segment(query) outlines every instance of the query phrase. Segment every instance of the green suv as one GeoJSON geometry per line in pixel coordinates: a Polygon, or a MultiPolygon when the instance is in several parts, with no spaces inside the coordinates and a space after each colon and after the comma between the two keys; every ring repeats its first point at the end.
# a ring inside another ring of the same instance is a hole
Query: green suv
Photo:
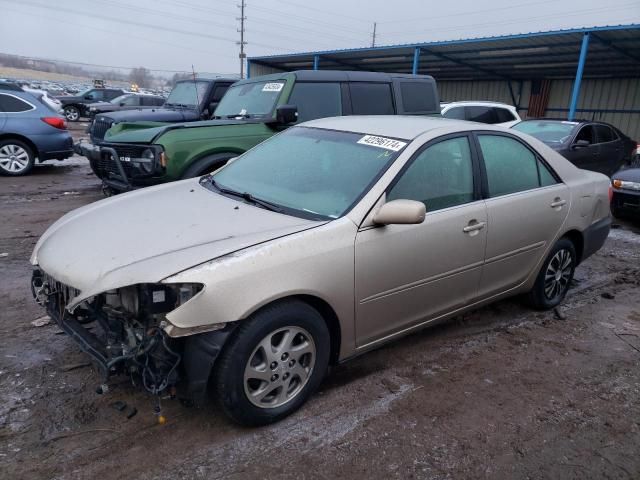
{"type": "Polygon", "coordinates": [[[430,76],[350,71],[296,71],[263,76],[239,81],[230,88],[219,103],[211,120],[176,124],[160,124],[152,122],[119,123],[107,131],[98,156],[91,160],[93,170],[103,180],[104,192],[108,194],[203,175],[218,169],[228,161],[275,134],[296,123],[318,118],[347,115],[440,115],[438,94],[435,80],[430,76]]]}

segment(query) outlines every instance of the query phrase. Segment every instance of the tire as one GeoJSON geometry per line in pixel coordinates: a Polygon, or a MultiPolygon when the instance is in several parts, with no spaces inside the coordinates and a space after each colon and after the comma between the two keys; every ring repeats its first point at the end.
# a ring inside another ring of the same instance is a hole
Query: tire
{"type": "Polygon", "coordinates": [[[79,110],[76,106],[71,105],[64,107],[63,111],[64,115],[67,120],[72,122],[76,122],[80,120],[80,112],[79,110]]]}
{"type": "Polygon", "coordinates": [[[201,158],[188,167],[181,177],[182,179],[193,178],[207,174],[223,166],[232,158],[240,154],[226,153],[220,153],[201,158]]]}
{"type": "Polygon", "coordinates": [[[9,176],[16,176],[25,175],[31,171],[35,162],[35,155],[32,148],[22,141],[10,139],[0,141],[0,173],[9,176]]]}
{"type": "Polygon", "coordinates": [[[217,362],[214,372],[215,395],[224,412],[233,420],[245,426],[259,426],[275,422],[296,411],[317,389],[326,373],[329,361],[330,339],[326,323],[318,311],[302,301],[292,300],[268,306],[242,323],[229,340],[217,362]],[[272,351],[267,352],[264,345],[272,351]]]}
{"type": "Polygon", "coordinates": [[[528,302],[535,308],[541,310],[546,310],[551,309],[559,305],[565,297],[572,280],[577,262],[577,257],[575,247],[572,241],[567,238],[561,238],[555,245],[545,260],[539,273],[533,288],[528,295],[528,302]]]}

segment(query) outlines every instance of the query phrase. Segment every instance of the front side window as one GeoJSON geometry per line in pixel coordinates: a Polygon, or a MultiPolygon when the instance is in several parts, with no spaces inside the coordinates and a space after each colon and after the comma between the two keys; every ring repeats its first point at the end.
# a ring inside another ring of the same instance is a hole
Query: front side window
{"type": "Polygon", "coordinates": [[[550,185],[557,183],[553,175],[547,167],[537,159],[533,152],[527,148],[520,142],[506,136],[490,135],[483,134],[478,136],[486,171],[489,198],[528,190],[550,185]]]}
{"type": "Polygon", "coordinates": [[[464,120],[465,116],[464,107],[453,107],[443,113],[444,118],[457,119],[464,120]]]}
{"type": "Polygon", "coordinates": [[[259,117],[271,114],[280,95],[286,83],[282,80],[269,82],[265,81],[252,83],[246,83],[237,85],[230,87],[222,98],[214,113],[214,116],[223,118],[246,117],[259,117]]]}
{"type": "Polygon", "coordinates": [[[230,189],[241,194],[247,192],[256,198],[278,205],[293,215],[311,218],[331,219],[343,216],[396,157],[407,142],[361,134],[302,127],[293,127],[253,148],[212,176],[216,184],[204,183],[207,188],[225,194],[221,189],[230,189]],[[392,148],[379,147],[381,141],[392,144],[392,148]]]}
{"type": "Polygon", "coordinates": [[[205,98],[209,86],[208,82],[195,80],[197,81],[188,81],[176,83],[166,102],[167,105],[191,107],[194,108],[199,105],[205,98]]]}
{"type": "Polygon", "coordinates": [[[298,121],[302,122],[319,118],[323,118],[342,115],[342,103],[340,85],[339,83],[324,83],[298,82],[294,86],[291,94],[288,103],[292,105],[296,105],[298,109],[298,121]]]}
{"type": "Polygon", "coordinates": [[[354,82],[350,84],[350,90],[353,113],[355,115],[394,115],[394,110],[392,96],[391,85],[384,83],[366,83],[354,82]]]}
{"type": "Polygon", "coordinates": [[[617,140],[617,136],[614,132],[609,126],[605,125],[596,125],[595,127],[598,140],[598,143],[604,143],[613,141],[617,140]]]}
{"type": "Polygon", "coordinates": [[[34,109],[33,106],[17,97],[10,95],[0,94],[0,111],[8,113],[17,113],[29,111],[34,109]]]}
{"type": "Polygon", "coordinates": [[[467,137],[460,137],[442,141],[428,147],[418,155],[387,194],[387,201],[398,199],[406,199],[419,201],[424,203],[428,211],[433,211],[474,201],[473,172],[472,159],[469,144],[467,137]]]}
{"type": "Polygon", "coordinates": [[[134,95],[129,95],[131,96],[126,96],[120,103],[124,104],[124,106],[136,106],[140,105],[140,101],[141,97],[134,95]]]}
{"type": "Polygon", "coordinates": [[[581,128],[576,137],[575,141],[585,141],[591,144],[595,144],[595,134],[593,126],[588,125],[581,128]]]}

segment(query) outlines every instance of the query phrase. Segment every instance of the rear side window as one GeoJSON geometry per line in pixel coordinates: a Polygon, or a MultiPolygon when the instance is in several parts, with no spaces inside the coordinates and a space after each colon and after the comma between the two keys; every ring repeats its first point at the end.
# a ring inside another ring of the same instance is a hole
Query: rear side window
{"type": "Polygon", "coordinates": [[[400,92],[402,100],[403,113],[418,113],[431,112],[435,113],[439,110],[436,103],[437,101],[432,84],[428,82],[406,81],[400,81],[400,92]]]}
{"type": "Polygon", "coordinates": [[[342,115],[342,103],[340,85],[339,83],[326,83],[299,82],[294,85],[288,104],[297,105],[298,111],[298,121],[302,122],[314,119],[342,115]]]}
{"type": "Polygon", "coordinates": [[[486,171],[489,197],[495,197],[555,184],[556,180],[548,168],[536,158],[534,154],[521,143],[509,137],[483,134],[478,136],[486,171]]]}
{"type": "Polygon", "coordinates": [[[604,143],[612,141],[617,140],[617,136],[613,130],[609,126],[603,125],[595,125],[595,128],[598,140],[598,143],[604,143]]]}
{"type": "Polygon", "coordinates": [[[392,115],[395,113],[393,103],[391,85],[384,83],[366,83],[354,82],[350,84],[350,90],[353,114],[356,115],[392,115]]]}
{"type": "Polygon", "coordinates": [[[466,120],[488,124],[494,124],[498,122],[496,114],[493,108],[485,106],[466,106],[465,109],[465,116],[466,120]]]}
{"type": "Polygon", "coordinates": [[[8,113],[16,113],[29,111],[34,110],[33,106],[19,98],[9,95],[4,94],[0,94],[0,111],[8,113]]]}
{"type": "Polygon", "coordinates": [[[500,108],[496,107],[494,109],[497,120],[497,123],[501,123],[508,122],[516,120],[515,116],[513,115],[511,111],[505,108],[500,108]]]}
{"type": "Polygon", "coordinates": [[[464,107],[454,107],[443,113],[444,118],[457,119],[464,120],[465,118],[465,114],[464,107]]]}

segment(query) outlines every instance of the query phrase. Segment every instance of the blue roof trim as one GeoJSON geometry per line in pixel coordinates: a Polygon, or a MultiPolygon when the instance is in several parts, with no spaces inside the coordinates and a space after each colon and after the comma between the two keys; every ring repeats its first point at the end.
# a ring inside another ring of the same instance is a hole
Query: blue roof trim
{"type": "Polygon", "coordinates": [[[294,58],[306,55],[328,55],[340,53],[363,52],[371,52],[404,48],[427,47],[473,43],[489,41],[510,40],[515,39],[557,35],[565,35],[578,33],[610,31],[640,29],[640,24],[628,24],[624,25],[582,27],[578,28],[539,32],[535,32],[498,36],[480,37],[452,40],[417,43],[400,44],[375,47],[365,47],[345,49],[303,52],[290,54],[273,55],[253,57],[248,57],[247,61],[257,61],[278,58],[294,58]]]}

